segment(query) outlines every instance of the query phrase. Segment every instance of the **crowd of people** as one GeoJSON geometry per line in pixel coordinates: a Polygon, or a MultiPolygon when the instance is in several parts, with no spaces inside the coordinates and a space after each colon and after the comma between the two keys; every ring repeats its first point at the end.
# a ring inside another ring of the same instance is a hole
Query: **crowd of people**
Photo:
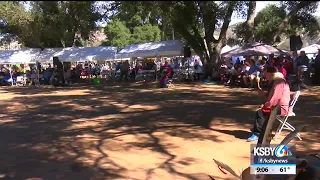
{"type": "MultiPolygon", "coordinates": [[[[225,84],[233,83],[236,80],[242,80],[245,87],[252,86],[254,85],[254,79],[257,84],[258,92],[264,99],[265,103],[260,106],[256,113],[251,135],[248,139],[248,141],[257,141],[265,124],[267,118],[269,117],[272,107],[279,106],[277,114],[281,116],[284,116],[292,112],[292,107],[290,107],[291,95],[291,90],[288,81],[288,75],[295,75],[295,79],[301,83],[303,83],[303,77],[310,76],[311,68],[312,70],[311,62],[304,52],[301,50],[299,57],[295,51],[292,57],[288,56],[284,57],[280,56],[276,58],[272,54],[267,58],[262,58],[257,64],[252,58],[248,57],[242,62],[237,62],[229,71],[225,71],[225,75],[220,77],[228,79],[225,84]],[[266,88],[264,91],[260,86],[260,82],[262,79],[265,81],[266,88]]],[[[320,58],[320,50],[313,64],[312,62],[315,75],[314,77],[315,81],[319,81],[319,73],[320,58]]],[[[227,64],[223,64],[221,68],[228,68],[227,64]]]]}
{"type": "MultiPolygon", "coordinates": [[[[292,56],[280,56],[276,57],[272,54],[269,55],[269,57],[261,57],[261,59],[255,60],[251,57],[245,57],[244,61],[237,60],[234,66],[229,60],[225,60],[219,69],[214,68],[213,73],[211,77],[214,80],[221,80],[222,83],[226,85],[238,85],[246,87],[255,87],[260,88],[262,83],[264,86],[268,84],[264,75],[267,66],[272,66],[277,68],[278,72],[282,73],[285,79],[290,79],[290,77],[297,77],[292,79],[302,81],[305,79],[310,79],[312,71],[314,75],[313,77],[314,81],[320,78],[316,78],[317,70],[319,74],[320,72],[314,67],[318,65],[310,60],[302,50],[299,56],[297,56],[297,52],[293,52],[292,56]]],[[[318,55],[315,62],[319,62],[320,56],[318,55]]]]}

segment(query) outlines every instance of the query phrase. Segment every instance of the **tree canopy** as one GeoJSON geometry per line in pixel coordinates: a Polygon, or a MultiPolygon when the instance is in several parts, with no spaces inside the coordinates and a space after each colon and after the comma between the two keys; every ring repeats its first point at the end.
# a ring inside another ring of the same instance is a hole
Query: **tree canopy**
{"type": "Polygon", "coordinates": [[[318,23],[312,15],[318,7],[317,1],[283,1],[278,5],[271,5],[262,10],[255,17],[256,1],[107,1],[98,5],[97,1],[29,1],[30,10],[26,10],[23,5],[24,2],[14,1],[1,1],[0,6],[0,32],[18,37],[23,44],[28,47],[57,47],[82,46],[89,37],[91,32],[97,29],[97,21],[104,19],[107,23],[104,31],[107,37],[103,45],[109,45],[123,47],[130,44],[176,39],[181,40],[194,49],[195,52],[209,63],[218,63],[221,50],[227,43],[227,33],[232,15],[246,17],[246,22],[238,26],[235,31],[238,40],[242,43],[261,41],[272,44],[282,39],[284,35],[305,32],[311,35],[316,35],[319,29],[318,23]]]}
{"type": "Polygon", "coordinates": [[[90,32],[96,28],[95,21],[101,19],[101,16],[95,9],[93,1],[31,1],[29,5],[32,8],[28,11],[24,8],[23,3],[20,3],[8,1],[2,1],[0,4],[0,15],[5,23],[1,28],[1,32],[17,36],[24,45],[28,47],[65,47],[79,45],[81,46],[81,39],[85,40],[89,38],[90,32]]]}
{"type": "MultiPolygon", "coordinates": [[[[307,5],[301,6],[301,10],[295,10],[300,4],[300,2],[294,1],[283,1],[280,6],[274,5],[270,5],[260,11],[254,19],[253,33],[253,37],[252,41],[260,41],[269,44],[274,44],[291,35],[301,34],[302,33],[307,34],[312,37],[316,36],[318,33],[320,28],[316,18],[312,15],[317,7],[317,3],[311,2],[307,5]],[[292,11],[296,11],[295,15],[291,15],[292,11]],[[284,28],[284,22],[286,25],[284,28]]],[[[250,42],[248,40],[249,33],[247,33],[249,28],[245,22],[236,26],[234,30],[238,41],[234,41],[241,44],[250,42]]]]}
{"type": "Polygon", "coordinates": [[[161,32],[158,26],[149,24],[138,25],[132,28],[132,32],[128,26],[131,26],[129,22],[128,25],[126,22],[117,19],[110,21],[106,27],[105,26],[105,31],[108,38],[107,41],[103,42],[103,45],[110,45],[117,46],[121,48],[128,45],[141,43],[152,42],[160,41],[161,39],[161,32]]]}

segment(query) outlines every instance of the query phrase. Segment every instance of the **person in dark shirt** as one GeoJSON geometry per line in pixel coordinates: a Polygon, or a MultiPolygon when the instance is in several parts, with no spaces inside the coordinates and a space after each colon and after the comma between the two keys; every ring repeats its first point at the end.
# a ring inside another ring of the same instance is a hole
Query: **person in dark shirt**
{"type": "Polygon", "coordinates": [[[297,66],[299,67],[300,66],[304,66],[302,65],[309,67],[309,59],[306,55],[304,51],[302,51],[301,50],[300,55],[297,59],[296,62],[297,60],[297,66]]]}
{"type": "Polygon", "coordinates": [[[315,83],[316,85],[320,85],[320,49],[318,49],[318,54],[315,59],[315,66],[314,64],[315,70],[315,83]]]}
{"type": "Polygon", "coordinates": [[[303,71],[304,73],[303,68],[309,68],[309,59],[306,55],[304,51],[302,51],[301,50],[300,55],[296,60],[298,71],[297,69],[298,74],[297,72],[297,77],[300,79],[302,79],[303,73],[303,71]]]}

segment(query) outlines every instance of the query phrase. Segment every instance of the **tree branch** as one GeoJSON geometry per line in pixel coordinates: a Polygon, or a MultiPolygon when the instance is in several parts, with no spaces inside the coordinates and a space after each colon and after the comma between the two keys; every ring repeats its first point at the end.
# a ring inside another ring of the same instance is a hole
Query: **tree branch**
{"type": "Polygon", "coordinates": [[[219,44],[224,45],[226,44],[226,36],[227,30],[231,21],[232,14],[234,10],[236,3],[237,2],[229,2],[227,10],[225,15],[223,24],[221,28],[219,37],[218,42],[219,44]]]}
{"type": "Polygon", "coordinates": [[[256,7],[256,1],[250,1],[249,4],[247,16],[247,21],[246,21],[248,28],[248,35],[246,37],[245,42],[248,43],[253,43],[254,39],[254,23],[256,7]]]}

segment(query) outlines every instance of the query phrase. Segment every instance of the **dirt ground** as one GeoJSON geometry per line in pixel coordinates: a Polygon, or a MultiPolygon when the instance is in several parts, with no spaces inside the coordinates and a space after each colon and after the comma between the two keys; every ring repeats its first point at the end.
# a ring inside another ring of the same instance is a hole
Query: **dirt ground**
{"type": "MultiPolygon", "coordinates": [[[[246,89],[200,84],[178,85],[172,89],[157,89],[154,84],[143,83],[121,84],[117,83],[107,85],[91,86],[74,85],[62,88],[42,87],[14,87],[0,89],[0,155],[0,179],[54,180],[59,179],[71,180],[130,179],[135,180],[156,179],[210,179],[208,175],[221,180],[234,179],[228,174],[223,174],[213,162],[213,158],[228,164],[235,170],[239,172],[249,166],[249,149],[250,143],[245,140],[249,137],[256,108],[264,101],[256,92],[246,89]]],[[[298,150],[306,152],[316,151],[320,149],[319,139],[320,135],[320,91],[316,88],[310,91],[302,93],[294,110],[297,115],[290,123],[294,125],[305,125],[301,134],[304,141],[295,140],[298,150]]],[[[288,133],[284,132],[282,137],[288,133]]]]}

